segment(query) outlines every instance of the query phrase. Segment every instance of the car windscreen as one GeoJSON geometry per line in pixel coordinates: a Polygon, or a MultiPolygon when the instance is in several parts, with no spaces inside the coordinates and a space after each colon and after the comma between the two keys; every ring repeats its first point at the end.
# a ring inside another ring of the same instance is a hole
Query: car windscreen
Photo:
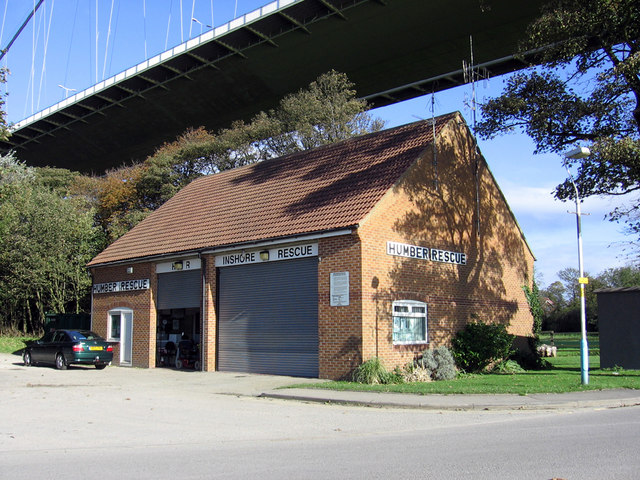
{"type": "Polygon", "coordinates": [[[93,332],[89,331],[70,331],[69,334],[73,341],[94,340],[98,340],[100,341],[104,339],[93,332]]]}

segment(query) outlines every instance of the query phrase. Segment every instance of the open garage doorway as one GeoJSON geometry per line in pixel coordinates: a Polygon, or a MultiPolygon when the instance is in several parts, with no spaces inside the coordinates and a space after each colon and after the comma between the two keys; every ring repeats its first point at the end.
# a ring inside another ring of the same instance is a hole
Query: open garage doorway
{"type": "Polygon", "coordinates": [[[201,363],[200,358],[200,343],[201,339],[200,330],[200,308],[178,308],[172,309],[159,310],[157,320],[156,350],[157,354],[156,367],[182,368],[200,370],[201,363]]]}

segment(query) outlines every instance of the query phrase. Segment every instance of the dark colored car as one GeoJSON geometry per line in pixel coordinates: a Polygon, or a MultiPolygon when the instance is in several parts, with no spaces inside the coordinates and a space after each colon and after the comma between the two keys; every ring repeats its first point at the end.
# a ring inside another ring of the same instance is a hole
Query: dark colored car
{"type": "Polygon", "coordinates": [[[23,359],[25,367],[40,363],[55,365],[57,369],[65,370],[68,365],[75,364],[95,365],[96,369],[104,369],[113,359],[113,347],[103,338],[93,332],[86,330],[56,330],[45,334],[43,338],[33,342],[26,347],[23,352],[23,359]]]}

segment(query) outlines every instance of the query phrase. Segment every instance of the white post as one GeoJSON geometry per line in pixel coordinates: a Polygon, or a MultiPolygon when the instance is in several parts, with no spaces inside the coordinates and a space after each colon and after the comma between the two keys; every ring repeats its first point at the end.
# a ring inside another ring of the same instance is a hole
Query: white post
{"type": "MultiPolygon", "coordinates": [[[[586,333],[586,309],[585,286],[588,282],[588,278],[584,277],[582,237],[581,228],[581,214],[579,192],[572,176],[565,161],[565,166],[571,182],[575,191],[576,216],[577,228],[578,251],[579,271],[580,301],[581,311],[581,338],[580,345],[581,367],[581,383],[586,386],[589,382],[589,372],[588,345],[586,333]]],[[[589,149],[584,147],[580,147],[565,154],[565,158],[576,159],[584,158],[590,155],[589,149]]]]}

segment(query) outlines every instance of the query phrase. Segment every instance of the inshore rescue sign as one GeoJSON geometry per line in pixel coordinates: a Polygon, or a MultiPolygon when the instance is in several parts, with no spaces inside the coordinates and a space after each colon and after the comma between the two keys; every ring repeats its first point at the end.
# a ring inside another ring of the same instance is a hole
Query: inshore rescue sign
{"type": "Polygon", "coordinates": [[[388,255],[427,260],[438,262],[462,265],[466,265],[467,258],[465,253],[449,251],[413,245],[405,244],[391,241],[387,241],[387,253],[388,255]]]}
{"type": "Polygon", "coordinates": [[[257,250],[237,252],[223,255],[216,256],[215,261],[215,267],[221,267],[257,263],[261,262],[287,260],[314,256],[318,256],[318,247],[317,243],[303,245],[273,248],[265,250],[257,250]]]}

